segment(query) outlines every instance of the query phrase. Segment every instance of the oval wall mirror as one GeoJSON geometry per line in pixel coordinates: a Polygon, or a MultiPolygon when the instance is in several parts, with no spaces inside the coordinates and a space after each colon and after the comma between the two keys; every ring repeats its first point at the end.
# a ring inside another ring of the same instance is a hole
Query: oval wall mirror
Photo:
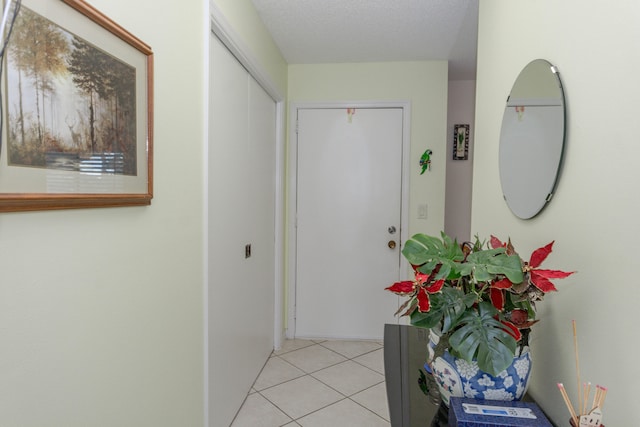
{"type": "Polygon", "coordinates": [[[503,117],[499,148],[499,164],[500,180],[505,201],[512,212],[518,217],[524,219],[531,219],[542,210],[552,198],[558,180],[565,144],[565,102],[563,89],[557,68],[544,59],[538,59],[529,63],[519,74],[508,97],[503,117]]]}

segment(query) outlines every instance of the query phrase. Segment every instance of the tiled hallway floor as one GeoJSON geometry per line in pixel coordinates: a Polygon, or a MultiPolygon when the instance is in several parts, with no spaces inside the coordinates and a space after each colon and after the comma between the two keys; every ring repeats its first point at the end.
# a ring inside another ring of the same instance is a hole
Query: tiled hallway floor
{"type": "Polygon", "coordinates": [[[390,427],[384,375],[382,342],[372,341],[352,341],[286,340],[281,350],[274,352],[267,362],[233,423],[231,427],[361,427],[390,427]]]}

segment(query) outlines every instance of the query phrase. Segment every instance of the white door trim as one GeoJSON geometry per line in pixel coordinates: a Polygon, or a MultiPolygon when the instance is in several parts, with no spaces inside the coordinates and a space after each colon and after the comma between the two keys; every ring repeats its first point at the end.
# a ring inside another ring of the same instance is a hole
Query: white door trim
{"type": "MultiPolygon", "coordinates": [[[[410,132],[410,124],[411,110],[409,101],[357,101],[355,102],[317,102],[312,103],[306,102],[290,102],[289,129],[288,182],[289,186],[287,191],[288,221],[287,229],[288,233],[287,258],[288,264],[287,273],[288,283],[287,300],[287,320],[286,337],[290,339],[295,337],[296,266],[297,246],[296,240],[297,224],[297,123],[298,109],[311,109],[334,108],[338,109],[353,108],[403,108],[402,165],[401,218],[400,238],[401,246],[408,239],[409,209],[410,132]]],[[[405,258],[401,257],[400,271],[402,276],[406,274],[409,266],[405,258]]]]}
{"type": "MultiPolygon", "coordinates": [[[[248,72],[271,97],[276,104],[276,143],[275,222],[274,226],[275,238],[275,274],[274,281],[275,285],[274,312],[274,349],[280,349],[284,340],[284,336],[285,258],[285,170],[286,166],[285,131],[285,99],[271,79],[263,66],[254,57],[214,2],[209,0],[209,20],[210,26],[207,32],[204,45],[205,65],[205,86],[208,94],[208,80],[210,71],[208,53],[211,33],[219,39],[232,53],[248,72]]],[[[204,325],[204,427],[209,426],[209,401],[208,378],[209,372],[208,363],[209,357],[208,350],[209,346],[208,309],[208,284],[209,280],[208,261],[208,251],[205,238],[203,258],[205,271],[203,275],[204,325]]],[[[208,233],[207,215],[208,204],[206,183],[208,173],[205,160],[204,175],[205,183],[204,194],[204,233],[208,233]]],[[[208,106],[205,102],[204,116],[205,130],[205,141],[204,158],[207,159],[207,145],[209,140],[208,119],[208,106]]]]}
{"type": "Polygon", "coordinates": [[[211,30],[247,70],[249,73],[272,98],[278,103],[284,102],[284,97],[277,88],[262,65],[256,60],[254,56],[236,32],[215,3],[210,0],[209,2],[211,22],[211,30]]]}

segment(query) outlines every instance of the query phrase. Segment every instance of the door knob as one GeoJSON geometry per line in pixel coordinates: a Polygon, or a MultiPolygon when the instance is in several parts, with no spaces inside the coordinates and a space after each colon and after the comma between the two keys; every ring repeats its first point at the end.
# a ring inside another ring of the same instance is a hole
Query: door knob
{"type": "Polygon", "coordinates": [[[396,247],[396,242],[392,240],[391,239],[388,243],[388,247],[391,249],[395,249],[396,247]]]}

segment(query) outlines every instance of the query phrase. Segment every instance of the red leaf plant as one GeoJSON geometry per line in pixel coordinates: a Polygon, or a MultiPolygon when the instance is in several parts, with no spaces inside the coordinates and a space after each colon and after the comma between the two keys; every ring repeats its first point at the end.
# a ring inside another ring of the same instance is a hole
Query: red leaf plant
{"type": "Polygon", "coordinates": [[[477,359],[481,370],[497,375],[507,365],[519,346],[521,350],[527,346],[530,327],[538,321],[535,317],[535,303],[543,299],[544,295],[557,289],[551,280],[566,278],[574,272],[538,268],[552,251],[554,241],[534,251],[526,263],[515,250],[510,240],[504,242],[492,235],[488,243],[482,242],[476,237],[475,242],[458,243],[443,232],[440,238],[421,234],[417,234],[407,241],[402,252],[414,269],[414,280],[398,281],[385,289],[408,299],[399,308],[395,315],[409,316],[411,324],[420,327],[434,329],[447,338],[451,351],[457,356],[469,361],[477,359]],[[480,366],[481,359],[485,364],[480,366]]]}
{"type": "MultiPolygon", "coordinates": [[[[504,303],[504,291],[510,291],[519,295],[524,295],[532,304],[543,299],[544,294],[553,291],[557,291],[557,289],[550,279],[559,279],[566,278],[575,272],[566,272],[558,270],[540,269],[538,268],[552,251],[554,240],[548,244],[535,250],[532,254],[528,262],[523,262],[523,271],[525,279],[521,284],[516,285],[507,278],[500,279],[493,283],[491,288],[492,294],[492,301],[495,307],[499,310],[503,309],[499,302],[504,303]],[[493,292],[495,291],[496,295],[494,300],[493,292]]],[[[522,313],[522,311],[511,312],[511,322],[517,325],[521,328],[527,328],[537,321],[529,321],[522,313]]],[[[506,253],[516,254],[510,241],[504,243],[494,236],[491,236],[490,244],[493,249],[501,247],[506,248],[506,253]]]]}
{"type": "MultiPolygon", "coordinates": [[[[417,309],[421,312],[428,312],[430,309],[430,303],[429,294],[440,292],[445,282],[443,279],[438,280],[432,283],[429,280],[430,276],[426,274],[421,273],[417,270],[418,266],[413,266],[415,275],[415,280],[411,281],[405,281],[397,282],[385,289],[402,296],[415,297],[417,302],[417,309]]],[[[399,312],[403,310],[406,306],[406,304],[400,308],[399,312]]]]}

